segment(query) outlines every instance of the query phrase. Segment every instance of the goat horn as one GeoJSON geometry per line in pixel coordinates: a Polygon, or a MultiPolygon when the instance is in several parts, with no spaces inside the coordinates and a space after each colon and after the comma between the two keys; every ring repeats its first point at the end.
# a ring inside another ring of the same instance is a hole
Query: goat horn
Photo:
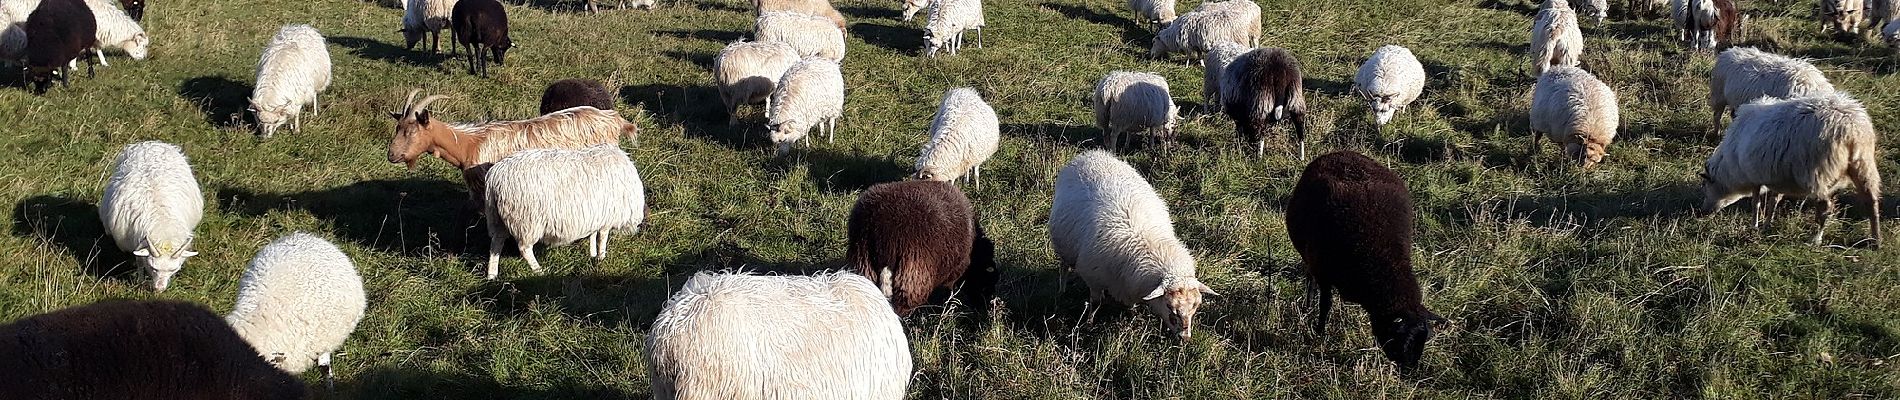
{"type": "Polygon", "coordinates": [[[408,92],[407,97],[403,106],[403,110],[405,114],[412,110],[410,107],[413,103],[416,97],[421,91],[421,89],[413,89],[408,92]]]}
{"type": "Polygon", "coordinates": [[[419,112],[425,110],[429,105],[438,100],[448,98],[449,96],[437,94],[439,95],[431,95],[422,99],[413,106],[411,110],[414,112],[419,112]]]}

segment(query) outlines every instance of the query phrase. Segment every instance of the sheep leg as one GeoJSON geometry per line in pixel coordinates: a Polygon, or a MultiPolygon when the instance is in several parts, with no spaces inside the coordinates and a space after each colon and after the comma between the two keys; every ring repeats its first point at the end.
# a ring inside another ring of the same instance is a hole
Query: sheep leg
{"type": "Polygon", "coordinates": [[[599,250],[595,260],[604,260],[608,251],[608,246],[611,230],[603,230],[597,233],[598,246],[599,250]]]}
{"type": "Polygon", "coordinates": [[[977,37],[977,46],[979,49],[983,48],[983,30],[980,26],[975,28],[977,37]]]}
{"type": "Polygon", "coordinates": [[[1318,295],[1319,293],[1317,314],[1315,319],[1314,326],[1316,336],[1325,336],[1325,329],[1333,303],[1333,295],[1331,287],[1323,285],[1318,285],[1318,295]]]}
{"type": "Polygon", "coordinates": [[[1850,166],[1848,173],[1849,177],[1855,184],[1870,210],[1870,233],[1874,240],[1873,247],[1878,248],[1883,240],[1883,236],[1881,230],[1879,177],[1877,173],[1877,163],[1874,159],[1864,158],[1858,160],[1850,166]]]}
{"type": "Polygon", "coordinates": [[[1538,151],[1538,147],[1540,139],[1543,133],[1532,130],[1530,136],[1530,143],[1528,148],[1527,148],[1525,160],[1527,163],[1532,159],[1534,159],[1538,151]]]}
{"type": "Polygon", "coordinates": [[[972,168],[971,181],[976,189],[980,189],[980,173],[981,169],[980,165],[979,165],[972,168]]]}
{"type": "Polygon", "coordinates": [[[292,125],[293,133],[297,134],[301,134],[301,112],[292,115],[292,125]]]}
{"type": "Polygon", "coordinates": [[[95,54],[98,60],[98,63],[104,66],[110,66],[105,57],[101,48],[94,48],[95,54]]]}
{"type": "Polygon", "coordinates": [[[331,353],[326,352],[319,355],[318,360],[318,364],[323,370],[327,390],[334,392],[334,380],[333,371],[331,363],[331,353]]]}
{"type": "Polygon", "coordinates": [[[1816,211],[1815,218],[1817,227],[1814,235],[1810,237],[1809,241],[1810,245],[1819,245],[1823,238],[1827,225],[1830,220],[1835,208],[1833,197],[1826,195],[1822,195],[1820,207],[1816,211]]]}
{"type": "Polygon", "coordinates": [[[595,234],[591,234],[586,237],[588,248],[588,257],[598,259],[599,244],[598,237],[599,233],[597,231],[595,234]]]}
{"type": "Polygon", "coordinates": [[[491,212],[487,217],[489,221],[489,233],[491,237],[491,244],[487,266],[486,279],[491,280],[498,278],[498,265],[500,260],[501,250],[508,240],[509,235],[504,228],[500,228],[500,224],[493,222],[498,217],[491,212]]]}
{"type": "Polygon", "coordinates": [[[316,114],[320,112],[320,105],[318,99],[318,95],[314,94],[311,97],[312,111],[312,115],[316,114]]]}
{"type": "Polygon", "coordinates": [[[541,273],[541,267],[533,252],[534,241],[525,240],[525,236],[522,240],[517,240],[517,246],[522,256],[530,266],[532,272],[541,273]]]}

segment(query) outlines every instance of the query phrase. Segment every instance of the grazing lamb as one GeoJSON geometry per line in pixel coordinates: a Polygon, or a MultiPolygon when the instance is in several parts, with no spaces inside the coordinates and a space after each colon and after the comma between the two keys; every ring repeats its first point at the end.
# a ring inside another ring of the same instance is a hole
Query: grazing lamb
{"type": "Polygon", "coordinates": [[[652,325],[645,344],[655,400],[731,399],[834,399],[903,400],[912,372],[912,358],[901,321],[877,287],[863,276],[843,270],[810,276],[761,276],[738,272],[699,272],[668,300],[652,325]]]}
{"type": "Polygon", "coordinates": [[[759,42],[778,42],[786,44],[797,50],[800,57],[816,56],[823,57],[835,62],[841,62],[845,54],[845,43],[843,31],[836,28],[823,18],[801,13],[785,11],[764,12],[756,21],[753,40],[759,42]]]}
{"type": "Polygon", "coordinates": [[[1355,91],[1365,100],[1373,112],[1376,125],[1381,128],[1390,121],[1397,112],[1403,110],[1420,96],[1426,80],[1426,75],[1421,63],[1408,48],[1395,45],[1387,45],[1377,49],[1370,58],[1362,64],[1354,78],[1355,91]]]}
{"type": "Polygon", "coordinates": [[[1405,183],[1394,171],[1357,152],[1344,151],[1318,156],[1307,166],[1292,193],[1286,209],[1286,230],[1303,263],[1309,282],[1309,296],[1317,296],[1318,310],[1314,323],[1315,333],[1323,337],[1335,290],[1341,300],[1359,304],[1367,314],[1380,349],[1403,370],[1415,368],[1432,333],[1432,323],[1444,320],[1423,306],[1420,288],[1414,275],[1411,255],[1414,238],[1414,206],[1405,183]]]}
{"type": "Polygon", "coordinates": [[[1725,110],[1733,117],[1737,106],[1748,103],[1760,97],[1791,98],[1824,96],[1835,92],[1835,88],[1821,70],[1805,60],[1765,52],[1753,47],[1736,47],[1720,52],[1712,69],[1709,84],[1709,102],[1712,113],[1712,128],[1715,133],[1723,131],[1722,116],[1725,110]]]}
{"type": "Polygon", "coordinates": [[[1702,178],[1703,199],[1698,212],[1709,215],[1745,197],[1756,196],[1756,225],[1760,225],[1763,215],[1774,218],[1776,205],[1784,195],[1817,199],[1822,202],[1815,215],[1816,230],[1809,242],[1818,245],[1835,210],[1834,192],[1853,182],[1871,212],[1869,228],[1875,247],[1881,243],[1879,153],[1876,132],[1863,104],[1839,92],[1821,96],[1790,99],[1763,98],[1741,106],[1719,146],[1706,162],[1702,178]]]}
{"type": "Polygon", "coordinates": [[[453,124],[435,119],[427,107],[435,101],[446,98],[443,94],[429,96],[418,102],[414,100],[420,89],[409,92],[403,111],[389,114],[396,122],[396,128],[387,152],[390,163],[404,164],[412,169],[423,154],[433,154],[461,170],[470,190],[471,201],[477,208],[482,206],[483,174],[489,165],[518,151],[537,148],[554,148],[575,149],[602,144],[617,143],[623,138],[636,139],[639,128],[613,111],[584,106],[557,111],[527,120],[461,124],[453,124]]]}
{"type": "Polygon", "coordinates": [[[925,27],[925,48],[922,53],[927,57],[934,57],[939,50],[947,49],[950,55],[956,55],[963,46],[963,33],[967,30],[975,29],[977,38],[977,48],[983,48],[982,29],[986,24],[983,14],[983,8],[980,0],[936,0],[925,27]]]}
{"type": "Polygon", "coordinates": [[[533,252],[534,245],[540,243],[552,246],[564,245],[584,238],[588,239],[589,255],[597,261],[604,259],[607,253],[610,233],[614,231],[637,232],[647,216],[643,185],[635,165],[617,145],[608,144],[579,149],[537,149],[520,151],[494,164],[486,176],[485,214],[491,241],[486,278],[495,280],[503,247],[511,237],[516,239],[518,249],[533,271],[539,272],[541,267],[533,252]]]}
{"type": "Polygon", "coordinates": [[[931,0],[902,0],[904,9],[902,11],[902,21],[909,22],[913,20],[916,13],[931,5],[931,0]]]}
{"type": "Polygon", "coordinates": [[[557,111],[580,106],[590,106],[600,110],[614,110],[614,95],[600,82],[589,79],[564,79],[551,84],[545,89],[541,99],[539,112],[543,115],[557,111]]]}
{"type": "Polygon", "coordinates": [[[504,65],[504,55],[513,45],[509,35],[509,23],[505,10],[497,0],[458,0],[453,7],[451,15],[451,28],[459,45],[466,47],[470,74],[479,74],[486,79],[488,72],[488,61],[491,56],[495,65],[504,65]]]}
{"type": "Polygon", "coordinates": [[[1127,0],[1128,7],[1137,15],[1136,23],[1167,25],[1177,18],[1174,0],[1127,0]]]}
{"type": "Polygon", "coordinates": [[[1204,297],[1219,295],[1196,278],[1194,257],[1175,235],[1166,204],[1135,169],[1106,151],[1090,150],[1079,155],[1060,171],[1056,185],[1049,226],[1052,241],[1062,266],[1074,270],[1089,287],[1090,302],[1098,310],[1106,296],[1132,306],[1144,306],[1152,314],[1162,319],[1165,329],[1185,341],[1191,336],[1194,316],[1204,297]]]}
{"type": "MultiPolygon", "coordinates": [[[[403,0],[404,13],[402,20],[402,28],[398,32],[403,34],[405,42],[405,49],[413,50],[416,44],[426,38],[430,41],[430,52],[439,52],[439,36],[441,31],[449,28],[453,11],[458,0],[403,0]]],[[[451,38],[452,52],[455,45],[453,37],[451,38]]]]}
{"type": "Polygon", "coordinates": [[[202,194],[186,157],[178,146],[156,141],[145,141],[126,146],[117,159],[113,173],[105,188],[99,208],[99,216],[107,234],[112,236],[118,248],[139,257],[141,266],[151,278],[154,291],[163,292],[187,258],[199,254],[191,249],[195,228],[204,216],[202,194]]]}
{"type": "Polygon", "coordinates": [[[1197,59],[1214,46],[1224,42],[1257,46],[1261,33],[1261,13],[1258,5],[1249,0],[1227,0],[1205,3],[1188,13],[1182,15],[1159,32],[1151,45],[1149,57],[1162,58],[1174,53],[1188,53],[1197,59]]]}
{"type": "Polygon", "coordinates": [[[813,16],[817,16],[828,20],[841,32],[848,31],[847,23],[842,14],[835,9],[828,0],[753,0],[753,5],[758,17],[770,12],[793,12],[813,16]]]}
{"type": "Polygon", "coordinates": [[[353,332],[365,313],[366,297],[361,278],[347,255],[327,240],[302,232],[297,232],[276,240],[260,249],[247,267],[239,283],[237,298],[226,320],[235,331],[255,348],[257,354],[283,370],[295,374],[304,372],[314,364],[322,368],[326,381],[333,382],[331,359],[353,332]]]}
{"type": "Polygon", "coordinates": [[[256,86],[249,100],[249,110],[254,114],[259,125],[258,137],[269,138],[289,119],[294,133],[301,133],[301,111],[305,104],[309,104],[313,114],[320,112],[317,97],[331,82],[331,61],[324,38],[313,28],[307,25],[288,25],[281,28],[263,52],[256,70],[256,86]]]}
{"type": "Polygon", "coordinates": [[[968,180],[980,188],[981,164],[994,154],[1000,140],[1000,130],[997,116],[993,108],[982,99],[974,88],[955,88],[946,92],[930,127],[930,137],[923,147],[915,165],[915,178],[920,180],[955,181],[969,173],[968,180]]]}
{"type": "Polygon", "coordinates": [[[1224,73],[1222,97],[1223,110],[1237,126],[1237,134],[1246,141],[1256,144],[1256,156],[1263,156],[1265,148],[1264,131],[1280,122],[1290,122],[1293,126],[1293,141],[1297,143],[1299,157],[1305,160],[1305,117],[1307,110],[1303,94],[1303,77],[1299,62],[1286,50],[1278,48],[1260,48],[1248,52],[1229,65],[1224,73]]]}
{"type": "Polygon", "coordinates": [[[145,0],[119,0],[120,4],[129,17],[135,21],[142,22],[142,17],[143,17],[146,4],[145,0]]]}
{"type": "Polygon", "coordinates": [[[1533,75],[1541,75],[1554,66],[1577,66],[1580,62],[1584,44],[1575,13],[1563,0],[1545,0],[1544,6],[1538,13],[1532,31],[1531,52],[1533,75]]]}
{"type": "MultiPolygon", "coordinates": [[[[909,316],[916,308],[927,304],[935,291],[957,291],[968,276],[995,273],[976,270],[975,243],[981,232],[974,219],[975,215],[964,193],[948,182],[926,181],[906,181],[874,185],[862,194],[852,209],[848,223],[847,264],[859,273],[873,280],[886,296],[898,316],[909,316]]],[[[964,297],[960,300],[967,306],[987,305],[988,298],[964,297]]],[[[963,294],[991,292],[986,288],[965,286],[963,294]]]]}
{"type": "Polygon", "coordinates": [[[1226,67],[1251,49],[1245,46],[1229,42],[1222,42],[1216,44],[1209,49],[1203,63],[1203,110],[1210,113],[1219,112],[1222,106],[1220,94],[1226,67]]]}
{"type": "Polygon", "coordinates": [[[1128,142],[1120,140],[1123,135],[1132,135],[1136,132],[1146,132],[1149,144],[1158,138],[1168,141],[1173,139],[1179,107],[1173,103],[1168,85],[1165,78],[1154,73],[1122,71],[1112,71],[1097,82],[1092,100],[1096,126],[1104,132],[1104,148],[1110,151],[1118,151],[1128,142]]]}
{"type": "Polygon", "coordinates": [[[85,0],[95,17],[95,38],[98,46],[93,49],[101,66],[110,66],[104,55],[105,49],[115,49],[123,51],[135,60],[143,60],[147,55],[149,44],[149,38],[139,24],[109,0],[85,0]]]}
{"type": "Polygon", "coordinates": [[[1578,68],[1558,66],[1539,77],[1534,89],[1530,113],[1531,143],[1527,154],[1536,155],[1539,137],[1547,136],[1562,147],[1565,154],[1583,168],[1589,168],[1601,162],[1606,153],[1606,147],[1614,140],[1619,124],[1619,108],[1616,95],[1610,87],[1588,72],[1578,68]]]}
{"type": "MultiPolygon", "coordinates": [[[[69,85],[70,75],[69,66],[78,59],[85,58],[86,50],[98,47],[95,18],[89,8],[80,0],[46,0],[39,3],[25,20],[23,30],[27,38],[26,53],[27,74],[36,94],[43,94],[56,77],[62,85],[69,85]]],[[[93,64],[88,57],[88,77],[93,76],[93,64]]]]}
{"type": "Polygon", "coordinates": [[[830,143],[835,135],[837,120],[842,116],[844,99],[844,82],[838,63],[822,57],[805,57],[788,69],[775,88],[769,100],[768,117],[769,136],[776,148],[777,157],[789,154],[793,144],[804,139],[815,125],[830,143]]]}
{"type": "Polygon", "coordinates": [[[1864,4],[1862,0],[1820,0],[1821,6],[1820,12],[1824,25],[1824,30],[1831,31],[1843,37],[1851,37],[1859,34],[1863,18],[1864,4]]]}
{"type": "Polygon", "coordinates": [[[8,379],[0,379],[0,399],[304,399],[307,394],[302,381],[268,364],[218,316],[199,305],[176,301],[133,301],[111,300],[30,316],[0,326],[0,371],[8,371],[8,379]]]}
{"type": "Polygon", "coordinates": [[[729,116],[729,125],[736,125],[738,121],[738,109],[741,105],[765,103],[764,109],[771,109],[770,99],[778,81],[790,67],[800,60],[799,52],[788,44],[777,42],[748,42],[742,41],[730,44],[722,50],[714,61],[714,78],[719,87],[719,94],[729,116]]]}

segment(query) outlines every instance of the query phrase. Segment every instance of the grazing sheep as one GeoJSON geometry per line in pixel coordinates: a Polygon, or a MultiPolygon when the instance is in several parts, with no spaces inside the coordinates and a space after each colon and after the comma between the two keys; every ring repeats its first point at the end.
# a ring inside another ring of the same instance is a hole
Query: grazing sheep
{"type": "Polygon", "coordinates": [[[842,14],[835,9],[828,0],[753,0],[753,5],[758,16],[762,16],[766,13],[773,12],[793,12],[813,16],[817,16],[828,20],[841,32],[848,31],[847,23],[842,14]]]}
{"type": "Polygon", "coordinates": [[[1373,111],[1376,125],[1381,128],[1390,121],[1397,112],[1404,109],[1419,97],[1425,84],[1426,75],[1421,63],[1408,48],[1395,45],[1386,45],[1376,50],[1370,58],[1362,64],[1354,78],[1355,91],[1368,103],[1368,108],[1373,111]]]}
{"type": "Polygon", "coordinates": [[[579,149],[537,149],[520,151],[497,162],[487,171],[485,213],[491,240],[487,273],[487,279],[496,279],[503,245],[512,237],[516,239],[518,250],[534,272],[542,268],[533,253],[534,244],[563,245],[585,238],[589,241],[589,256],[597,261],[605,259],[610,233],[615,230],[634,232],[643,224],[646,214],[645,196],[641,179],[635,165],[617,145],[608,144],[579,149]]]}
{"type": "Polygon", "coordinates": [[[580,106],[590,106],[600,110],[614,110],[614,96],[604,85],[597,81],[589,79],[564,79],[551,84],[545,89],[541,99],[539,112],[543,115],[557,111],[580,106]]]}
{"type": "Polygon", "coordinates": [[[916,13],[931,5],[931,0],[903,0],[902,21],[909,22],[913,20],[916,13]]]}
{"type": "Polygon", "coordinates": [[[930,127],[930,137],[923,147],[914,167],[917,171],[913,177],[920,180],[955,181],[969,173],[968,180],[980,188],[981,164],[994,154],[1000,140],[1000,128],[994,109],[983,100],[974,88],[955,88],[946,92],[930,127]]]}
{"type": "Polygon", "coordinates": [[[1258,5],[1249,0],[1227,0],[1204,3],[1188,13],[1182,15],[1159,32],[1151,45],[1150,57],[1163,58],[1172,53],[1188,53],[1197,59],[1214,46],[1224,42],[1257,46],[1261,33],[1261,13],[1258,5]]]}
{"type": "Polygon", "coordinates": [[[149,38],[140,25],[123,11],[119,10],[111,0],[85,0],[95,17],[95,37],[97,46],[93,49],[101,66],[110,66],[104,55],[105,49],[116,49],[124,52],[135,60],[143,60],[148,54],[149,38]]]}
{"type": "Polygon", "coordinates": [[[135,21],[142,22],[142,17],[143,17],[146,4],[145,0],[119,0],[120,4],[129,17],[135,21]]]}
{"type": "Polygon", "coordinates": [[[805,57],[788,69],[778,82],[769,100],[768,117],[769,136],[776,148],[776,156],[783,156],[789,153],[794,143],[804,139],[815,125],[830,143],[835,135],[837,120],[842,116],[845,84],[838,63],[822,57],[805,57]]]}
{"type": "Polygon", "coordinates": [[[1307,110],[1303,94],[1303,77],[1299,62],[1286,50],[1278,48],[1259,48],[1244,54],[1227,67],[1223,81],[1222,102],[1225,113],[1237,125],[1237,134],[1246,141],[1256,144],[1256,156],[1263,156],[1265,147],[1264,131],[1280,122],[1291,122],[1294,132],[1292,140],[1297,143],[1299,157],[1305,160],[1305,117],[1307,110]]]}
{"type": "Polygon", "coordinates": [[[0,399],[304,399],[307,394],[302,381],[266,363],[230,326],[202,306],[178,301],[133,301],[111,300],[30,316],[0,326],[0,371],[7,371],[7,379],[0,379],[0,399]]]}
{"type": "Polygon", "coordinates": [[[1565,154],[1583,168],[1589,168],[1601,162],[1607,152],[1606,147],[1614,140],[1619,123],[1619,108],[1615,93],[1610,87],[1588,72],[1578,68],[1558,66],[1539,77],[1534,89],[1530,114],[1531,142],[1528,154],[1536,155],[1539,137],[1547,136],[1555,143],[1561,145],[1565,154]]]}
{"type": "Polygon", "coordinates": [[[1849,37],[1860,33],[1863,16],[1864,4],[1862,0],[1820,0],[1821,6],[1820,12],[1824,25],[1824,30],[1833,32],[1839,35],[1849,37]]]}
{"type": "Polygon", "coordinates": [[[483,184],[482,177],[489,165],[521,150],[539,148],[577,149],[600,144],[618,143],[622,138],[637,139],[638,127],[611,110],[601,110],[588,106],[575,107],[550,113],[528,120],[459,124],[453,124],[435,119],[427,106],[448,96],[431,95],[416,103],[417,88],[409,93],[402,112],[389,114],[396,122],[396,128],[386,155],[391,163],[404,164],[412,169],[423,154],[433,154],[461,170],[470,190],[471,203],[481,208],[483,184]]]}
{"type": "Polygon", "coordinates": [[[752,40],[759,42],[777,42],[786,44],[797,50],[800,57],[816,56],[823,57],[834,62],[841,62],[845,54],[845,43],[843,31],[836,28],[823,18],[801,13],[785,11],[764,12],[756,21],[752,40]]]}
{"type": "Polygon", "coordinates": [[[253,112],[259,125],[258,136],[268,138],[289,119],[294,133],[301,133],[301,110],[305,104],[309,104],[313,114],[320,112],[317,95],[328,88],[331,81],[331,62],[325,40],[317,30],[307,25],[288,25],[281,28],[263,52],[256,70],[256,85],[249,99],[249,111],[253,112]]]}
{"type": "Polygon", "coordinates": [[[1573,9],[1577,11],[1579,15],[1591,18],[1598,24],[1602,24],[1608,16],[1608,4],[1607,0],[1576,0],[1578,4],[1573,5],[1573,9]]]}
{"type": "Polygon", "coordinates": [[[736,125],[738,121],[738,109],[741,105],[765,103],[764,109],[771,109],[770,99],[779,78],[800,59],[799,51],[787,44],[779,42],[750,42],[743,41],[730,44],[722,50],[714,61],[714,78],[719,87],[719,94],[729,116],[729,125],[736,125]]]}
{"type": "Polygon", "coordinates": [[[1544,8],[1539,11],[1532,30],[1531,52],[1533,75],[1541,75],[1554,66],[1567,66],[1574,67],[1578,65],[1584,48],[1584,44],[1575,13],[1563,0],[1545,0],[1544,8]]]}
{"type": "Polygon", "coordinates": [[[1833,93],[1835,89],[1823,72],[1808,61],[1765,52],[1753,47],[1736,47],[1721,52],[1712,68],[1709,83],[1709,102],[1712,113],[1712,128],[1715,133],[1723,131],[1722,116],[1725,110],[1733,117],[1736,107],[1761,97],[1792,98],[1821,96],[1833,93]]]}
{"type": "Polygon", "coordinates": [[[1432,323],[1444,320],[1423,306],[1420,288],[1414,275],[1411,255],[1414,238],[1414,206],[1404,181],[1390,169],[1357,152],[1343,151],[1319,156],[1307,166],[1292,193],[1286,209],[1286,227],[1290,240],[1301,256],[1309,284],[1309,296],[1316,295],[1319,304],[1314,326],[1316,334],[1324,336],[1335,290],[1341,300],[1359,304],[1367,314],[1380,349],[1403,370],[1415,368],[1431,335],[1432,323]]]}
{"type": "Polygon", "coordinates": [[[154,291],[163,292],[187,258],[199,254],[192,250],[193,232],[203,217],[202,193],[186,157],[178,146],[156,141],[147,141],[127,145],[118,157],[112,175],[105,188],[99,208],[99,216],[107,234],[112,236],[118,248],[139,257],[140,265],[151,278],[154,291]]]}
{"type": "Polygon", "coordinates": [[[922,53],[927,57],[934,57],[939,51],[947,48],[949,55],[956,55],[963,46],[963,33],[967,30],[975,29],[977,38],[977,48],[983,48],[982,29],[986,24],[983,14],[983,8],[980,0],[936,0],[925,27],[925,48],[922,53]]]}
{"type": "Polygon", "coordinates": [[[1673,0],[1671,5],[1674,24],[1678,31],[1678,40],[1693,50],[1714,50],[1722,40],[1718,36],[1717,32],[1723,24],[1721,11],[1717,7],[1715,0],[1673,0]]]}
{"type": "Polygon", "coordinates": [[[1203,297],[1219,295],[1196,278],[1194,257],[1175,235],[1166,204],[1135,169],[1106,151],[1090,150],[1082,153],[1060,171],[1056,185],[1049,225],[1052,242],[1063,267],[1074,270],[1089,287],[1090,303],[1099,309],[1105,296],[1132,306],[1144,306],[1152,314],[1162,319],[1165,329],[1185,341],[1191,336],[1193,319],[1203,297]]]}
{"type": "MultiPolygon", "coordinates": [[[[26,18],[23,29],[27,39],[26,56],[27,74],[36,94],[43,94],[56,77],[62,85],[69,85],[71,71],[67,70],[74,61],[85,57],[87,50],[97,47],[96,22],[91,10],[80,0],[44,0],[26,18]]],[[[93,76],[93,63],[87,58],[88,77],[93,76]]]]}
{"type": "Polygon", "coordinates": [[[1209,48],[1203,63],[1203,112],[1219,112],[1222,106],[1220,94],[1226,67],[1243,54],[1252,49],[1245,46],[1229,42],[1220,42],[1209,48]]]}
{"type": "MultiPolygon", "coordinates": [[[[633,0],[633,7],[637,9],[652,9],[656,4],[656,0],[633,0]]],[[[585,7],[591,13],[598,13],[599,9],[599,0],[585,0],[585,7]]],[[[628,0],[619,0],[617,7],[619,9],[626,9],[628,6],[628,0]]]]}
{"type": "MultiPolygon", "coordinates": [[[[926,181],[905,181],[874,185],[862,194],[852,209],[848,222],[847,264],[859,273],[873,280],[886,296],[897,315],[908,316],[915,309],[928,303],[937,290],[954,291],[964,284],[966,274],[975,276],[974,243],[980,233],[970,204],[964,193],[948,182],[926,181]]],[[[988,299],[965,297],[962,302],[967,305],[986,304],[988,299]]],[[[966,287],[969,292],[988,292],[982,288],[966,287]]]]}
{"type": "Polygon", "coordinates": [[[281,369],[294,374],[302,373],[314,364],[322,368],[326,381],[333,382],[331,359],[353,332],[365,313],[366,297],[361,278],[347,255],[327,240],[302,232],[296,232],[265,245],[250,262],[241,278],[232,312],[225,319],[236,332],[255,348],[256,352],[281,369]]]}
{"type": "Polygon", "coordinates": [[[506,52],[513,47],[509,34],[509,23],[505,10],[497,0],[458,0],[453,7],[451,15],[451,28],[459,45],[466,47],[470,74],[479,74],[486,79],[488,72],[487,63],[491,55],[495,65],[504,65],[504,57],[506,52]]]}
{"type": "MultiPolygon", "coordinates": [[[[439,37],[442,30],[449,28],[453,11],[458,0],[403,0],[403,10],[402,27],[398,32],[404,35],[405,49],[413,50],[416,44],[426,38],[430,41],[430,52],[439,52],[439,37]]],[[[455,44],[451,38],[452,52],[455,44]]]]}
{"type": "Polygon", "coordinates": [[[1136,23],[1167,25],[1177,18],[1174,0],[1127,0],[1128,7],[1137,15],[1136,23]]]}
{"type": "Polygon", "coordinates": [[[1706,162],[1702,178],[1703,199],[1699,211],[1705,217],[1745,197],[1756,196],[1756,225],[1766,214],[1772,221],[1777,203],[1784,195],[1817,199],[1822,203],[1815,215],[1816,230],[1809,242],[1818,245],[1835,210],[1834,192],[1853,182],[1871,212],[1869,228],[1875,247],[1881,243],[1879,153],[1877,134],[1863,104],[1843,94],[1836,92],[1821,96],[1787,99],[1763,98],[1741,106],[1717,149],[1706,162]]]}
{"type": "Polygon", "coordinates": [[[1154,73],[1122,71],[1113,71],[1103,77],[1097,84],[1092,98],[1096,126],[1104,132],[1104,148],[1111,151],[1119,151],[1127,142],[1119,139],[1125,134],[1132,135],[1136,132],[1146,132],[1149,143],[1156,139],[1172,140],[1179,108],[1173,103],[1168,85],[1165,78],[1154,73]]]}
{"type": "Polygon", "coordinates": [[[903,400],[912,371],[912,359],[902,323],[878,288],[863,276],[843,270],[810,276],[761,276],[738,272],[699,272],[668,300],[654,322],[644,343],[655,400],[737,399],[828,399],[903,400]]]}

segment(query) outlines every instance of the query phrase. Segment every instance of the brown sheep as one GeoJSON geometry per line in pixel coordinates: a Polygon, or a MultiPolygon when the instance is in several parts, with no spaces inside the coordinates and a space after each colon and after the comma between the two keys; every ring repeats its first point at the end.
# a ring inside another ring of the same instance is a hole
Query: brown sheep
{"type": "Polygon", "coordinates": [[[7,373],[6,379],[0,379],[0,399],[300,399],[307,396],[302,381],[268,363],[218,315],[195,304],[171,301],[108,301],[36,315],[0,326],[0,370],[7,373]]]}
{"type": "Polygon", "coordinates": [[[965,196],[954,184],[938,181],[909,181],[875,185],[864,193],[853,208],[847,225],[848,233],[847,261],[849,266],[872,280],[885,293],[897,315],[908,316],[914,309],[929,303],[937,289],[954,290],[963,284],[961,300],[967,305],[984,309],[995,283],[994,246],[975,223],[973,209],[965,196]]]}
{"type": "Polygon", "coordinates": [[[540,113],[544,115],[557,111],[579,106],[591,106],[601,110],[614,110],[614,98],[611,92],[602,84],[598,81],[589,79],[564,79],[550,84],[545,90],[541,99],[540,113]]]}

